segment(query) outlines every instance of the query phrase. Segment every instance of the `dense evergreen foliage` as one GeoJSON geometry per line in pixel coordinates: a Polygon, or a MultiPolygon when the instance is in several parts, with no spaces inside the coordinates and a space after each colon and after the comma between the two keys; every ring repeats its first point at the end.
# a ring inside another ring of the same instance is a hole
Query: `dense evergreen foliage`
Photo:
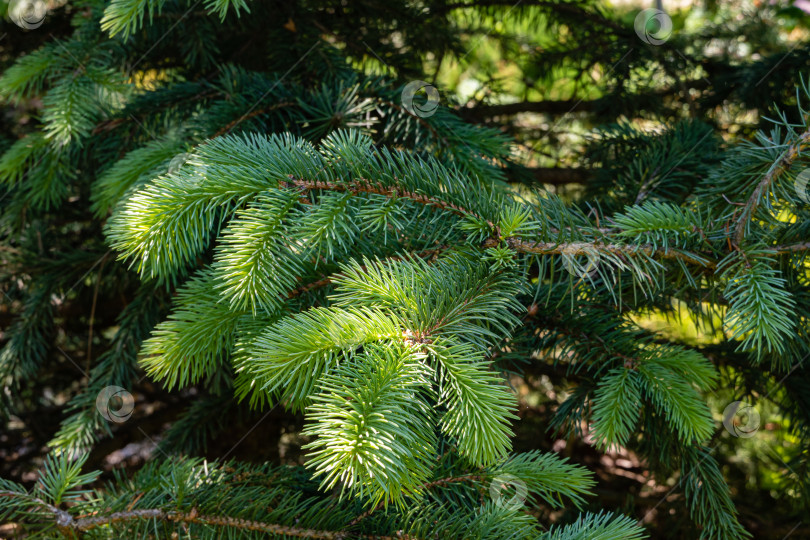
{"type": "Polygon", "coordinates": [[[804,79],[810,59],[807,18],[800,9],[708,3],[699,14],[672,13],[676,31],[653,43],[633,28],[637,14],[590,1],[310,2],[83,0],[54,9],[39,28],[5,24],[0,92],[6,112],[0,148],[1,413],[4,424],[0,511],[9,536],[129,538],[448,538],[619,539],[653,537],[739,539],[796,533],[810,502],[810,394],[808,316],[810,89],[804,79]]]}

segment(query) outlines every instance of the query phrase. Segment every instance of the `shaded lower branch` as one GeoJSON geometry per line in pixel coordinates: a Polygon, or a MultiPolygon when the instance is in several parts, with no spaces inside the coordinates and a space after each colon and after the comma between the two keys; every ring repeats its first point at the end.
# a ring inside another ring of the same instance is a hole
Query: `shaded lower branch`
{"type": "Polygon", "coordinates": [[[585,184],[592,176],[594,171],[588,169],[578,168],[542,167],[525,168],[533,180],[538,183],[554,185],[581,184],[585,184]]]}
{"type": "Polygon", "coordinates": [[[475,120],[522,113],[544,113],[556,115],[562,115],[574,112],[589,112],[594,108],[595,100],[570,99],[568,100],[557,100],[523,101],[514,103],[496,104],[482,104],[471,107],[457,109],[459,113],[465,119],[475,120]]]}
{"type": "Polygon", "coordinates": [[[308,538],[322,540],[342,540],[350,534],[360,539],[371,540],[421,540],[416,537],[401,533],[396,536],[360,535],[343,531],[331,531],[301,528],[225,516],[210,516],[198,514],[196,507],[187,513],[160,509],[142,509],[132,510],[76,519],[67,512],[42,500],[26,494],[3,490],[0,496],[24,499],[54,515],[57,528],[61,533],[70,538],[74,537],[79,533],[116,523],[144,519],[152,519],[180,523],[193,523],[239,529],[302,538],[308,538]]]}
{"type": "MultiPolygon", "coordinates": [[[[427,489],[452,483],[459,483],[467,481],[472,482],[479,481],[483,481],[487,478],[483,475],[466,475],[464,476],[445,478],[423,484],[418,489],[427,489]]],[[[350,524],[350,526],[355,524],[369,516],[383,507],[385,503],[381,502],[371,509],[366,511],[355,518],[350,524]]]]}
{"type": "Polygon", "coordinates": [[[287,101],[285,102],[275,103],[267,107],[250,111],[247,113],[225,125],[220,129],[211,137],[212,139],[226,134],[239,124],[245,120],[257,116],[262,115],[277,109],[296,105],[296,103],[291,101],[287,101]]]}
{"type": "MultiPolygon", "coordinates": [[[[559,100],[545,100],[531,101],[527,100],[513,103],[489,104],[476,104],[475,106],[458,108],[457,111],[463,118],[474,121],[480,121],[502,116],[510,116],[525,113],[531,113],[555,115],[566,115],[571,113],[590,112],[598,111],[608,105],[616,97],[609,95],[594,99],[575,98],[559,100]]],[[[642,103],[654,99],[662,99],[684,93],[690,90],[704,90],[710,85],[704,78],[684,81],[683,84],[656,90],[639,93],[636,97],[636,103],[642,103]]]]}
{"type": "MultiPolygon", "coordinates": [[[[166,511],[159,509],[143,509],[123,512],[118,512],[107,515],[79,519],[75,520],[65,512],[60,512],[57,525],[61,532],[69,534],[75,531],[85,531],[115,523],[140,519],[152,519],[180,523],[192,523],[222,527],[228,527],[257,532],[261,532],[289,537],[304,538],[323,540],[340,540],[348,537],[349,533],[342,531],[332,531],[301,528],[225,516],[210,516],[198,514],[195,509],[187,513],[166,511]]],[[[357,538],[372,540],[420,540],[415,537],[403,534],[395,537],[358,535],[357,538]]]]}
{"type": "Polygon", "coordinates": [[[230,527],[259,532],[264,532],[302,538],[308,538],[328,540],[343,538],[346,534],[339,532],[306,529],[224,516],[207,516],[198,514],[195,509],[187,513],[173,512],[157,509],[146,509],[114,513],[104,516],[79,519],[68,523],[59,525],[60,529],[66,529],[84,531],[113,523],[138,519],[158,519],[166,521],[212,525],[226,527],[230,527]]]}

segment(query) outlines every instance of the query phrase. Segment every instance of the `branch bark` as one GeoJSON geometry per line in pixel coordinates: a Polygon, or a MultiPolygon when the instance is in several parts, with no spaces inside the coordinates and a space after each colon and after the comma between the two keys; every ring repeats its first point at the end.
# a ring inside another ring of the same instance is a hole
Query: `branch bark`
{"type": "MultiPolygon", "coordinates": [[[[542,242],[528,242],[509,237],[506,242],[511,248],[519,252],[546,255],[559,255],[563,253],[571,255],[588,255],[597,252],[607,252],[624,255],[634,255],[643,254],[653,258],[672,259],[679,259],[686,262],[712,269],[716,268],[717,264],[714,260],[702,260],[696,257],[680,251],[656,249],[648,245],[603,244],[596,242],[580,242],[564,243],[542,242]]],[[[481,246],[485,248],[498,246],[500,240],[496,238],[489,238],[481,246]]]]}
{"type": "MultiPolygon", "coordinates": [[[[67,512],[42,500],[26,494],[3,490],[0,496],[23,498],[54,515],[57,528],[60,532],[70,538],[74,537],[79,533],[116,523],[142,519],[154,519],[166,521],[212,525],[303,538],[309,538],[321,540],[342,540],[350,534],[343,531],[332,531],[301,528],[225,516],[210,516],[198,514],[196,507],[187,512],[179,512],[160,509],[142,509],[132,510],[76,519],[67,512]]],[[[360,535],[356,538],[372,540],[420,540],[416,537],[399,533],[396,537],[360,535]]]]}
{"type": "MultiPolygon", "coordinates": [[[[373,183],[362,178],[358,181],[338,183],[308,180],[289,175],[290,182],[285,187],[293,186],[303,190],[310,190],[317,189],[356,193],[368,193],[381,195],[391,198],[400,197],[409,199],[421,204],[438,208],[462,216],[471,216],[480,219],[484,219],[470,210],[449,202],[433,198],[423,194],[405,191],[373,184],[373,183]]],[[[485,220],[491,228],[496,226],[490,221],[485,220]]]]}
{"type": "MultiPolygon", "coordinates": [[[[659,259],[676,259],[691,264],[714,270],[717,266],[717,261],[680,251],[668,249],[657,249],[649,245],[632,245],[597,242],[534,242],[511,238],[499,238],[497,226],[491,220],[486,220],[471,210],[461,207],[456,204],[415,192],[401,191],[397,189],[374,184],[364,179],[354,182],[343,182],[339,183],[310,180],[295,177],[290,174],[288,182],[282,182],[280,187],[296,187],[304,191],[316,189],[356,193],[371,193],[391,197],[401,197],[410,199],[418,203],[444,210],[460,216],[470,216],[483,220],[495,231],[496,235],[484,241],[481,247],[486,248],[496,247],[501,241],[505,241],[509,247],[518,252],[546,255],[558,255],[564,253],[571,255],[588,255],[597,252],[608,252],[619,255],[635,256],[640,254],[659,259]]],[[[773,255],[780,255],[810,249],[810,242],[784,246],[774,246],[773,255]]],[[[810,130],[802,138],[810,140],[810,130]]],[[[750,202],[758,200],[752,195],[750,202]]],[[[765,178],[759,185],[765,185],[765,178]]],[[[752,204],[752,212],[757,205],[752,204]]],[[[791,161],[796,156],[790,156],[791,161]]]]}
{"type": "Polygon", "coordinates": [[[743,241],[748,224],[753,217],[760,202],[765,192],[779,176],[789,169],[794,160],[798,157],[800,150],[807,145],[810,138],[810,130],[803,133],[794,144],[787,148],[779,159],[774,163],[763,177],[745,204],[744,208],[735,228],[735,243],[738,247],[743,241]]]}

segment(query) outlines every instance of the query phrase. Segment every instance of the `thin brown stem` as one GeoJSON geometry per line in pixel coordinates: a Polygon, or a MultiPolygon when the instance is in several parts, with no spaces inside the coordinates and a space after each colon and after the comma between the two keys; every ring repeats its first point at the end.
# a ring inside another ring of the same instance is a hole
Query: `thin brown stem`
{"type": "MultiPolygon", "coordinates": [[[[152,519],[182,523],[194,523],[239,529],[294,537],[327,540],[339,540],[347,537],[348,533],[341,531],[333,531],[302,528],[225,516],[209,516],[199,514],[195,508],[186,513],[156,509],[140,509],[76,519],[67,512],[32,496],[9,491],[0,491],[0,496],[23,498],[52,513],[56,519],[56,525],[60,532],[69,537],[75,537],[75,533],[79,533],[121,522],[143,519],[152,519]]],[[[359,535],[358,538],[370,540],[420,540],[409,535],[397,535],[396,537],[359,535]]]]}
{"type": "MultiPolygon", "coordinates": [[[[550,242],[528,242],[508,237],[505,242],[514,250],[523,253],[529,253],[547,255],[557,255],[565,253],[571,255],[588,255],[594,252],[606,252],[624,255],[635,255],[642,254],[652,257],[667,259],[679,259],[689,263],[713,269],[716,268],[716,262],[711,260],[701,260],[694,256],[679,251],[656,249],[648,245],[636,245],[604,244],[593,242],[556,243],[550,242]]],[[[501,240],[494,238],[489,238],[481,246],[486,248],[497,246],[501,240]]]]}
{"type": "Polygon", "coordinates": [[[114,523],[139,519],[156,519],[186,523],[195,523],[240,529],[303,538],[330,540],[344,538],[344,534],[340,532],[298,528],[275,524],[224,516],[208,516],[198,514],[195,509],[188,513],[170,512],[159,509],[142,509],[123,512],[118,512],[107,515],[75,520],[64,526],[74,530],[85,531],[114,523]]]}
{"type": "MultiPolygon", "coordinates": [[[[472,211],[452,203],[431,197],[423,194],[382,186],[365,179],[359,179],[355,181],[337,183],[297,178],[289,174],[290,181],[286,183],[288,187],[296,187],[304,191],[317,189],[343,192],[376,194],[392,198],[400,197],[409,199],[418,203],[448,211],[461,216],[472,216],[478,219],[484,219],[472,211]]],[[[496,227],[491,221],[485,220],[490,227],[496,227]]]]}
{"type": "Polygon", "coordinates": [[[800,150],[807,144],[810,139],[810,130],[803,133],[794,144],[784,151],[782,155],[773,165],[763,177],[745,204],[735,229],[735,244],[738,246],[742,243],[747,226],[754,214],[764,193],[779,176],[789,169],[794,160],[798,157],[800,150]]]}
{"type": "Polygon", "coordinates": [[[252,111],[229,123],[216,132],[211,138],[215,138],[227,133],[240,123],[248,119],[280,108],[292,106],[296,104],[295,102],[287,102],[274,103],[273,105],[252,111]]]}
{"type": "MultiPolygon", "coordinates": [[[[619,255],[632,256],[640,254],[659,259],[674,259],[711,269],[716,269],[717,261],[675,250],[655,248],[649,245],[630,245],[595,242],[534,242],[521,240],[514,238],[498,238],[495,224],[472,211],[453,203],[422,194],[379,185],[362,178],[355,181],[343,182],[331,182],[299,178],[289,175],[289,182],[281,182],[281,187],[294,187],[303,191],[322,190],[349,192],[354,194],[365,193],[376,194],[392,198],[400,197],[409,199],[415,202],[447,211],[459,216],[472,217],[484,221],[495,231],[496,236],[485,240],[481,247],[486,248],[494,247],[504,240],[508,246],[518,252],[548,255],[558,255],[564,253],[571,255],[587,255],[595,252],[608,252],[619,255]]],[[[784,246],[777,246],[774,255],[810,249],[810,242],[784,246]]],[[[751,202],[759,197],[752,196],[747,206],[749,214],[756,208],[751,202]]],[[[801,139],[810,141],[810,130],[801,139]]],[[[613,229],[599,229],[603,234],[613,229]]],[[[759,186],[766,186],[764,178],[759,186]]],[[[327,285],[328,280],[316,286],[327,285]]],[[[774,178],[768,176],[768,183],[774,178]]]]}
{"type": "Polygon", "coordinates": [[[787,254],[802,251],[810,250],[810,242],[805,242],[789,245],[784,245],[776,246],[775,249],[777,254],[787,254]]]}

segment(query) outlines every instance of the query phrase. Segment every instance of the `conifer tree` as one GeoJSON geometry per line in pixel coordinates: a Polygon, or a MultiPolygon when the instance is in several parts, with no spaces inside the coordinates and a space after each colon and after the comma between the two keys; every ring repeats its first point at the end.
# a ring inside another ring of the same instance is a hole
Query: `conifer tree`
{"type": "Polygon", "coordinates": [[[591,2],[502,2],[266,3],[237,0],[183,1],[83,0],[59,12],[69,23],[42,42],[28,41],[0,76],[0,95],[19,120],[34,111],[35,120],[16,123],[4,140],[0,162],[4,327],[0,365],[5,423],[31,424],[48,442],[35,482],[0,478],[0,518],[42,537],[157,538],[436,538],[629,539],[647,537],[646,518],[675,494],[680,530],[689,537],[733,540],[753,537],[729,483],[729,462],[742,401],[770,401],[785,433],[774,468],[786,472],[775,485],[798,510],[810,500],[807,340],[808,159],[810,87],[801,79],[806,45],[780,44],[771,31],[780,19],[772,12],[741,21],[721,5],[699,32],[681,31],[657,46],[634,32],[632,18],[591,2]],[[653,503],[637,507],[600,500],[595,473],[572,452],[516,448],[515,433],[526,418],[518,397],[521,382],[543,376],[560,397],[540,429],[607,455],[618,450],[640,458],[653,490],[653,503]],[[423,79],[461,67],[479,40],[517,63],[527,81],[524,101],[497,104],[497,82],[465,106],[423,79]],[[276,410],[295,420],[303,464],[233,459],[207,452],[233,423],[247,422],[247,434],[276,410]],[[158,444],[149,461],[132,474],[99,467],[100,444],[124,439],[129,425],[158,444]],[[691,340],[642,322],[650,314],[672,323],[688,320],[713,340],[691,340]],[[567,129],[538,135],[522,121],[525,111],[546,116],[567,129]],[[739,60],[731,45],[743,34],[761,54],[739,60]],[[538,88],[559,97],[571,72],[579,95],[537,100],[538,88]],[[535,52],[514,51],[520,33],[539,39],[535,52]],[[58,426],[36,427],[36,418],[58,409],[58,426]],[[170,415],[143,410],[147,394],[170,415]],[[598,66],[605,75],[599,86],[583,84],[598,66]],[[546,147],[548,163],[531,153],[546,147]],[[157,418],[151,429],[136,420],[157,418]]]}

